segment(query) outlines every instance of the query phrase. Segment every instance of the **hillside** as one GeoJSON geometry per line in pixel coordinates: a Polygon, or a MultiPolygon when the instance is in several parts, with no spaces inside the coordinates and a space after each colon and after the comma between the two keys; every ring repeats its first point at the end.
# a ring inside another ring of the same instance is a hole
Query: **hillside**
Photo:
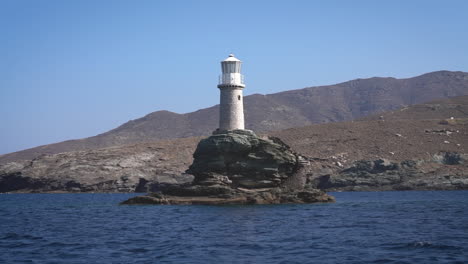
{"type": "Polygon", "coordinates": [[[385,158],[397,161],[416,159],[426,159],[438,151],[468,153],[468,96],[460,96],[406,107],[397,110],[384,112],[359,119],[355,121],[331,123],[320,125],[319,124],[271,132],[271,135],[279,137],[294,148],[298,152],[311,157],[326,159],[333,157],[339,158],[344,164],[363,159],[385,158]]]}
{"type": "MultiPolygon", "coordinates": [[[[313,87],[265,95],[256,94],[244,97],[245,109],[246,128],[259,132],[272,131],[315,124],[351,120],[375,113],[396,109],[441,98],[464,95],[468,95],[468,73],[460,72],[438,71],[407,79],[381,78],[358,79],[334,85],[313,87]]],[[[218,118],[218,105],[186,114],[179,114],[166,111],[157,111],[135,120],[130,121],[112,130],[96,136],[83,139],[66,141],[25,150],[0,156],[0,164],[12,161],[33,158],[43,154],[52,154],[70,151],[94,149],[164,139],[209,135],[217,126],[218,118]]]]}
{"type": "MultiPolygon", "coordinates": [[[[283,130],[269,133],[289,144],[293,150],[305,156],[311,161],[310,170],[311,183],[325,189],[334,190],[360,190],[411,189],[468,189],[468,113],[468,95],[408,107],[355,121],[321,124],[283,130]],[[389,187],[385,182],[397,182],[389,187]],[[382,160],[382,164],[374,162],[382,160]]],[[[85,151],[79,151],[50,155],[44,155],[31,160],[8,163],[0,166],[0,192],[17,190],[30,191],[142,191],[157,189],[160,184],[181,183],[192,180],[190,175],[182,174],[192,162],[192,154],[200,137],[191,137],[142,143],[85,151]]]]}
{"type": "Polygon", "coordinates": [[[358,121],[375,120],[396,120],[409,119],[413,120],[422,119],[449,119],[452,117],[457,119],[462,118],[466,118],[468,115],[468,96],[459,96],[455,97],[437,100],[436,100],[423,104],[414,105],[410,107],[405,107],[395,110],[368,116],[358,119],[358,121]]]}

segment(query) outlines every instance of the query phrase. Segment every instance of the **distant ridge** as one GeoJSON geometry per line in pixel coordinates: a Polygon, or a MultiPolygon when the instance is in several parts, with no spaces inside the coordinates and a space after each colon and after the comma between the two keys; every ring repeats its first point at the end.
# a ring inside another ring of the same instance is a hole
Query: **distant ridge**
{"type": "MultiPolygon", "coordinates": [[[[334,85],[313,87],[265,95],[256,94],[244,97],[245,106],[246,128],[259,132],[272,131],[321,123],[351,120],[384,111],[392,110],[411,105],[454,96],[468,95],[468,73],[464,72],[438,71],[406,79],[384,78],[377,77],[365,79],[358,79],[334,85]]],[[[155,140],[209,135],[217,126],[218,118],[218,105],[185,114],[179,114],[167,111],[157,111],[138,119],[132,120],[114,129],[102,134],[84,139],[72,140],[33,148],[0,156],[0,163],[5,163],[11,161],[35,158],[43,154],[51,154],[72,151],[94,149],[155,140]]]]}

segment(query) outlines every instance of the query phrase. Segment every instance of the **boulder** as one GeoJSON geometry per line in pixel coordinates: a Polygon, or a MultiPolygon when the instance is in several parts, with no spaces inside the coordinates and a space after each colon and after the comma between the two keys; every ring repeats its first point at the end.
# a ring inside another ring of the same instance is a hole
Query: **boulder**
{"type": "Polygon", "coordinates": [[[299,156],[290,149],[287,145],[277,138],[259,138],[254,132],[247,130],[234,130],[223,133],[214,135],[200,141],[194,154],[194,159],[193,163],[189,168],[186,173],[194,175],[194,183],[203,185],[210,184],[227,184],[234,187],[253,188],[279,187],[288,178],[294,174],[300,169],[299,156]]]}
{"type": "Polygon", "coordinates": [[[456,165],[463,164],[466,160],[468,155],[464,155],[456,152],[441,152],[433,155],[433,160],[438,163],[448,165],[456,165]]]}

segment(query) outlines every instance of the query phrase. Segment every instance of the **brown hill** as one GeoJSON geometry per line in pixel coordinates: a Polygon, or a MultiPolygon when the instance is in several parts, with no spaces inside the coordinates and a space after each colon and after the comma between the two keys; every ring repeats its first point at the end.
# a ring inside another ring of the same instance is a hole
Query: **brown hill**
{"type": "Polygon", "coordinates": [[[466,118],[468,115],[468,96],[460,96],[449,98],[432,101],[428,103],[415,105],[408,107],[404,107],[400,109],[377,114],[364,117],[357,120],[396,120],[409,119],[413,120],[422,119],[449,119],[453,117],[457,119],[462,118],[466,118]]]}
{"type": "Polygon", "coordinates": [[[336,159],[345,165],[361,159],[370,160],[380,158],[385,158],[397,161],[416,159],[427,159],[439,152],[449,152],[468,153],[468,96],[460,96],[442,100],[438,100],[423,104],[415,105],[366,117],[355,121],[333,123],[294,128],[274,132],[270,134],[280,138],[290,145],[301,154],[320,159],[336,159]]]}
{"type": "MultiPolygon", "coordinates": [[[[257,132],[271,131],[294,127],[299,127],[316,123],[322,123],[351,120],[375,113],[395,109],[436,99],[468,94],[468,73],[460,72],[438,71],[407,79],[382,78],[359,79],[334,85],[307,88],[266,95],[256,94],[244,97],[245,107],[246,127],[257,132]]],[[[151,113],[142,118],[130,121],[117,128],[96,136],[83,139],[66,141],[54,144],[46,145],[0,156],[0,164],[11,161],[34,158],[42,154],[50,154],[71,151],[92,149],[165,139],[208,135],[217,127],[218,117],[218,105],[186,114],[179,114],[166,111],[159,111],[151,113]]]]}

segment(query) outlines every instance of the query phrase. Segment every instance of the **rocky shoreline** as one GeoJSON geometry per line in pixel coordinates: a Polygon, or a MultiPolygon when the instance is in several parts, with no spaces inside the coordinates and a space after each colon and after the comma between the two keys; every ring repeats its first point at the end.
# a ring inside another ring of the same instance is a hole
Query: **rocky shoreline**
{"type": "MultiPolygon", "coordinates": [[[[339,161],[308,158],[310,164],[305,167],[307,177],[306,184],[311,187],[320,189],[327,192],[336,191],[380,191],[403,190],[468,190],[468,168],[467,155],[450,152],[442,152],[427,160],[407,160],[400,162],[392,161],[387,159],[367,160],[356,161],[349,166],[339,166],[339,161]],[[451,164],[439,158],[445,156],[455,156],[460,158],[457,164],[451,164]]],[[[8,164],[10,172],[6,169],[6,165],[0,166],[0,193],[77,193],[86,192],[117,193],[140,192],[156,192],[176,186],[182,186],[193,181],[193,175],[183,173],[183,171],[167,171],[167,175],[150,175],[135,173],[130,177],[125,175],[107,179],[102,176],[103,182],[98,179],[88,180],[84,177],[38,177],[27,175],[22,166],[17,166],[16,170],[12,165],[18,164],[8,164]]],[[[131,170],[138,172],[138,167],[131,170]]]]}
{"type": "MultiPolygon", "coordinates": [[[[340,161],[308,158],[310,164],[305,166],[306,185],[326,191],[379,191],[402,190],[468,190],[468,168],[467,155],[450,152],[443,152],[435,155],[430,160],[408,160],[397,162],[386,159],[368,160],[357,161],[346,167],[339,166],[340,161]],[[454,165],[453,159],[448,157],[456,157],[454,165]]],[[[19,166],[15,169],[12,165],[17,164],[8,164],[9,173],[5,165],[0,167],[0,193],[68,193],[91,192],[107,192],[112,193],[125,192],[157,192],[175,186],[181,186],[191,182],[195,178],[191,175],[176,171],[164,176],[150,176],[135,173],[137,177],[122,176],[101,181],[97,179],[88,181],[83,177],[36,177],[22,174],[26,170],[19,166]]],[[[138,171],[138,168],[133,168],[132,171],[138,171]]]]}
{"type": "Polygon", "coordinates": [[[434,159],[429,161],[417,160],[407,160],[400,162],[394,162],[384,159],[380,159],[372,161],[366,160],[361,160],[356,162],[350,167],[333,171],[331,169],[328,174],[326,169],[320,173],[315,173],[316,177],[309,177],[311,186],[327,191],[378,191],[421,190],[464,190],[468,189],[468,172],[467,159],[468,155],[455,153],[439,153],[434,159]]]}

